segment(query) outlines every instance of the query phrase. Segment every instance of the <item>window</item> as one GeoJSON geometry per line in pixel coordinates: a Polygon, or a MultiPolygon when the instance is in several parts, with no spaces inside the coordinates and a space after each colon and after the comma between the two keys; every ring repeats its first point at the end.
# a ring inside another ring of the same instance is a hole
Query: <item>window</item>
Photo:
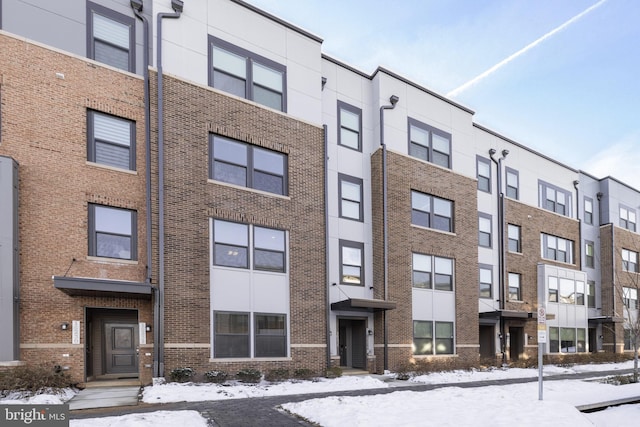
{"type": "Polygon", "coordinates": [[[419,355],[446,354],[453,354],[453,322],[439,322],[415,320],[413,322],[414,337],[413,340],[413,355],[419,355]]]}
{"type": "Polygon", "coordinates": [[[338,101],[338,127],[339,131],[338,136],[338,144],[345,147],[358,151],[362,151],[362,119],[362,110],[340,101],[338,101]]]}
{"type": "Polygon", "coordinates": [[[595,281],[591,280],[587,280],[587,297],[588,307],[591,308],[595,308],[596,306],[596,294],[595,281]]]}
{"type": "Polygon", "coordinates": [[[549,276],[548,281],[548,301],[551,302],[559,302],[558,297],[558,278],[553,276],[549,276]]]}
{"type": "Polygon", "coordinates": [[[281,111],[286,111],[286,67],[273,61],[233,45],[215,37],[209,35],[209,61],[210,65],[209,80],[209,85],[213,87],[240,97],[245,98],[274,109],[281,111]]]}
{"type": "Polygon", "coordinates": [[[633,272],[638,273],[638,252],[631,251],[626,249],[622,249],[621,252],[623,262],[622,266],[624,271],[633,272]]]}
{"type": "Polygon", "coordinates": [[[478,190],[486,192],[491,193],[492,186],[491,185],[491,165],[490,160],[480,156],[476,156],[477,164],[477,168],[478,190]]]}
{"type": "Polygon", "coordinates": [[[286,357],[287,353],[286,340],[287,342],[286,325],[286,316],[281,314],[255,314],[255,357],[286,357]]]}
{"type": "Polygon", "coordinates": [[[128,260],[137,260],[137,241],[136,237],[137,223],[136,211],[94,204],[89,204],[88,208],[89,212],[88,225],[89,223],[89,256],[123,259],[128,260]]]}
{"type": "Polygon", "coordinates": [[[553,260],[560,262],[572,264],[573,262],[573,241],[543,233],[541,233],[541,240],[542,258],[553,260]]]}
{"type": "Polygon", "coordinates": [[[508,224],[508,250],[511,252],[522,253],[521,246],[521,227],[517,225],[512,224],[508,224]]]}
{"type": "Polygon", "coordinates": [[[412,213],[412,224],[444,231],[453,232],[453,202],[451,201],[415,191],[411,191],[412,213]]]}
{"type": "Polygon", "coordinates": [[[589,198],[590,197],[585,197],[584,200],[584,222],[587,224],[593,224],[593,199],[589,198]]]}
{"type": "Polygon", "coordinates": [[[519,172],[513,169],[506,167],[506,196],[510,198],[518,200],[519,198],[519,172]]]}
{"type": "Polygon", "coordinates": [[[493,284],[492,277],[492,266],[486,265],[480,265],[479,270],[479,294],[480,298],[492,298],[492,288],[493,284]]]}
{"type": "Polygon", "coordinates": [[[554,353],[573,353],[580,352],[578,353],[586,352],[586,330],[582,328],[549,327],[549,352],[554,353]]]}
{"type": "Polygon", "coordinates": [[[412,277],[413,287],[427,289],[431,289],[432,287],[436,290],[445,291],[453,291],[453,260],[448,258],[413,253],[412,258],[412,277]]]}
{"type": "Polygon", "coordinates": [[[340,217],[359,221],[363,221],[364,212],[363,211],[363,183],[362,179],[352,177],[347,175],[339,174],[338,178],[339,182],[339,195],[340,199],[339,208],[339,213],[340,217]]]}
{"type": "Polygon", "coordinates": [[[135,125],[132,121],[101,113],[94,111],[88,111],[87,120],[88,143],[87,152],[87,160],[93,162],[109,166],[130,170],[135,170],[135,125]]]}
{"type": "Polygon", "coordinates": [[[594,242],[590,241],[585,241],[585,263],[586,267],[593,268],[594,268],[594,242]]]}
{"type": "Polygon", "coordinates": [[[639,308],[638,299],[638,289],[636,288],[623,287],[623,299],[625,307],[636,310],[639,308]]]}
{"type": "Polygon", "coordinates": [[[560,328],[560,353],[575,353],[577,349],[576,340],[576,330],[573,328],[560,328]]]}
{"type": "Polygon", "coordinates": [[[249,229],[253,231],[252,247],[253,253],[253,260],[252,269],[285,273],[286,261],[286,235],[284,231],[280,230],[220,220],[215,219],[213,223],[213,239],[214,243],[213,254],[213,264],[219,266],[248,269],[251,265],[249,257],[250,252],[249,229]]]}
{"type": "Polygon", "coordinates": [[[621,205],[620,208],[620,227],[627,229],[631,231],[636,231],[636,213],[634,209],[626,207],[621,205]]]}
{"type": "Polygon", "coordinates": [[[87,56],[92,59],[129,72],[135,72],[135,18],[117,13],[107,8],[91,2],[87,2],[87,56]]]}
{"type": "MultiPolygon", "coordinates": [[[[577,305],[585,305],[585,283],[582,281],[565,278],[560,278],[553,276],[549,276],[548,281],[548,302],[552,302],[564,304],[577,305]]],[[[587,288],[587,291],[591,292],[590,288],[587,288]]]]}
{"type": "Polygon", "coordinates": [[[433,269],[432,262],[432,256],[414,253],[412,255],[412,281],[413,287],[427,289],[432,289],[432,278],[431,278],[433,269]]]}
{"type": "Polygon", "coordinates": [[[364,262],[364,244],[362,243],[340,240],[340,276],[342,284],[353,285],[364,285],[364,272],[363,268],[364,262]]]}
{"type": "Polygon", "coordinates": [[[451,168],[451,135],[447,133],[413,119],[409,118],[408,124],[409,132],[409,155],[438,165],[447,168],[451,168]]]}
{"type": "Polygon", "coordinates": [[[540,207],[553,212],[566,216],[570,216],[571,196],[570,192],[542,181],[539,181],[539,185],[540,207]]]}
{"type": "Polygon", "coordinates": [[[492,238],[491,240],[492,231],[491,216],[486,214],[480,213],[479,216],[479,246],[483,247],[492,248],[492,238]]]}
{"type": "Polygon", "coordinates": [[[288,191],[287,166],[287,155],[216,135],[210,135],[210,179],[280,195],[286,195],[288,191]]]}
{"type": "Polygon", "coordinates": [[[585,283],[581,281],[577,281],[575,282],[576,290],[576,298],[575,296],[576,305],[584,305],[585,303],[585,283]]]}
{"type": "Polygon", "coordinates": [[[231,358],[250,357],[249,328],[249,313],[223,312],[214,312],[215,331],[214,344],[214,358],[231,358]]]}
{"type": "Polygon", "coordinates": [[[521,275],[517,273],[513,273],[509,272],[508,275],[509,299],[509,300],[514,301],[522,301],[521,292],[521,275]]]}

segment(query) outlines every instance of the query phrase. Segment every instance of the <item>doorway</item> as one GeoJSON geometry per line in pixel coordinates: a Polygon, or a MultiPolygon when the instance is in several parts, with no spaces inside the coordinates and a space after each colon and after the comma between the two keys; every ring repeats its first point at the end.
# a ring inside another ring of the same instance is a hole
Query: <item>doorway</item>
{"type": "Polygon", "coordinates": [[[510,357],[510,361],[516,361],[520,359],[520,355],[524,353],[524,327],[510,327],[509,330],[510,357]]]}
{"type": "Polygon", "coordinates": [[[343,318],[338,320],[339,325],[338,329],[339,341],[340,366],[361,369],[367,369],[366,360],[366,319],[355,319],[343,318]]]}
{"type": "Polygon", "coordinates": [[[588,337],[589,347],[589,352],[596,352],[598,351],[597,344],[597,335],[596,328],[588,328],[589,338],[588,337]]]}
{"type": "Polygon", "coordinates": [[[479,333],[480,355],[482,359],[495,359],[496,355],[495,342],[495,325],[482,325],[482,323],[479,327],[479,333]]]}
{"type": "Polygon", "coordinates": [[[138,357],[139,345],[138,314],[137,310],[93,308],[86,308],[85,349],[86,373],[87,381],[109,379],[138,378],[138,357]]]}

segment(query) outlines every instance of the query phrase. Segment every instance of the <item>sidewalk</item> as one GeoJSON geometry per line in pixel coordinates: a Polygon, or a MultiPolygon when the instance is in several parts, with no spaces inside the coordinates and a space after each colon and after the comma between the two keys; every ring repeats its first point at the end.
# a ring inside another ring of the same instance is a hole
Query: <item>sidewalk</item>
{"type": "MultiPolygon", "coordinates": [[[[112,416],[163,410],[196,410],[209,421],[210,425],[216,426],[235,427],[259,426],[270,427],[311,426],[311,424],[278,410],[278,406],[288,402],[295,402],[338,395],[343,396],[361,396],[392,393],[399,390],[425,391],[448,387],[474,388],[495,385],[500,385],[536,382],[538,378],[520,378],[458,383],[434,384],[425,385],[385,378],[390,387],[386,388],[336,392],[292,395],[285,395],[270,397],[235,399],[212,401],[172,403],[166,404],[151,404],[141,403],[137,406],[111,408],[91,409],[79,411],[71,411],[70,418],[77,419],[112,416]]],[[[553,381],[571,379],[585,379],[628,374],[633,370],[615,370],[611,371],[587,372],[546,376],[543,381],[553,381]]]]}

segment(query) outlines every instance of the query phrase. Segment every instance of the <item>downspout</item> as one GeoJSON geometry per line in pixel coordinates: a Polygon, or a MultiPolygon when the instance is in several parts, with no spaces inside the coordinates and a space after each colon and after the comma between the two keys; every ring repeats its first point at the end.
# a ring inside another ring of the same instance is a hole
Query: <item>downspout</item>
{"type": "MultiPolygon", "coordinates": [[[[505,308],[506,295],[505,288],[506,257],[504,240],[505,220],[505,208],[503,187],[502,180],[502,162],[510,152],[504,148],[501,153],[503,155],[497,161],[494,157],[496,150],[491,148],[489,152],[491,160],[497,165],[497,193],[498,225],[499,265],[499,308],[501,313],[505,308]]],[[[500,313],[500,344],[502,356],[502,363],[506,364],[506,334],[504,318],[500,313]]]]}
{"type": "Polygon", "coordinates": [[[327,370],[331,369],[331,324],[330,326],[331,313],[330,278],[329,231],[328,191],[328,163],[329,159],[328,154],[328,148],[327,125],[323,125],[324,135],[324,198],[325,232],[325,269],[326,291],[326,362],[327,370]]]}
{"type": "Polygon", "coordinates": [[[573,182],[574,188],[576,192],[576,218],[579,224],[579,236],[578,240],[580,247],[580,257],[579,266],[581,271],[584,271],[583,252],[585,248],[582,241],[582,223],[580,217],[580,209],[579,184],[579,180],[574,180],[573,182]]]}
{"type": "Polygon", "coordinates": [[[157,46],[156,50],[157,68],[157,90],[158,94],[157,109],[158,151],[158,210],[159,214],[158,221],[158,250],[159,254],[158,267],[159,268],[158,279],[159,283],[157,295],[158,322],[155,326],[158,331],[158,342],[155,344],[158,349],[158,376],[164,376],[164,288],[165,284],[164,269],[164,240],[165,236],[164,217],[164,139],[163,116],[163,83],[162,60],[162,19],[167,18],[174,19],[179,18],[183,9],[183,2],[180,0],[172,0],[171,5],[175,13],[158,13],[157,18],[157,46]]]}
{"type": "MultiPolygon", "coordinates": [[[[145,159],[146,169],[145,173],[146,189],[146,254],[147,258],[146,277],[146,283],[151,285],[152,281],[152,221],[151,217],[152,213],[151,198],[151,161],[150,122],[151,108],[150,104],[149,55],[149,27],[147,18],[141,13],[143,9],[143,5],[141,0],[131,0],[130,4],[136,17],[142,21],[144,30],[143,51],[144,100],[145,114],[145,159]]],[[[154,361],[153,372],[155,377],[159,377],[158,364],[158,313],[157,306],[154,305],[154,324],[153,332],[154,336],[154,361]]],[[[157,292],[154,297],[154,304],[157,299],[157,292]]],[[[156,292],[156,288],[151,288],[156,292]]]]}
{"type": "MultiPolygon", "coordinates": [[[[616,299],[617,301],[616,292],[616,288],[615,283],[616,279],[615,274],[616,263],[615,258],[616,249],[615,238],[615,228],[611,222],[611,243],[612,247],[611,254],[612,278],[612,317],[617,314],[616,299]]],[[[615,322],[612,329],[613,335],[613,353],[617,353],[617,338],[615,322]]]]}
{"type": "MultiPolygon", "coordinates": [[[[384,141],[384,110],[389,109],[394,109],[400,97],[393,95],[389,99],[391,105],[384,105],[380,107],[380,144],[382,148],[383,197],[383,257],[384,261],[383,265],[384,273],[384,300],[388,301],[388,211],[387,188],[387,154],[386,145],[384,141]]],[[[384,339],[384,370],[388,371],[388,326],[386,310],[383,311],[384,339]]]]}

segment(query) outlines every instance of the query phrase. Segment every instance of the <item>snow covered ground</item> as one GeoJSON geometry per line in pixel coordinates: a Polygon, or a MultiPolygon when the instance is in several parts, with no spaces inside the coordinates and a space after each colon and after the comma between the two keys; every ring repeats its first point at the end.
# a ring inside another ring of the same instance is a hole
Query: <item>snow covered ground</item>
{"type": "MultiPolygon", "coordinates": [[[[147,403],[163,403],[181,401],[202,401],[283,395],[333,392],[335,396],[284,404],[282,408],[323,426],[421,426],[431,424],[442,426],[565,426],[621,426],[640,425],[640,405],[626,405],[591,414],[581,414],[574,406],[629,397],[640,397],[640,384],[617,386],[590,381],[572,380],[544,381],[544,401],[538,401],[538,382],[475,388],[448,387],[430,391],[418,392],[401,389],[390,394],[367,396],[340,396],[340,391],[390,387],[379,378],[357,376],[326,380],[250,385],[180,384],[172,383],[155,385],[144,389],[143,401],[147,403]]],[[[77,420],[71,420],[71,427],[89,426],[94,427],[120,426],[131,427],[173,427],[177,425],[206,426],[208,422],[195,411],[156,411],[149,413],[77,420]]],[[[413,378],[413,383],[444,384],[515,378],[537,377],[538,370],[513,368],[488,371],[458,371],[425,375],[413,378]]],[[[579,372],[628,369],[633,366],[633,361],[618,364],[580,365],[569,368],[544,366],[545,377],[579,372]]],[[[70,390],[61,396],[47,394],[26,398],[14,395],[0,401],[0,403],[62,403],[74,396],[70,390]]]]}

